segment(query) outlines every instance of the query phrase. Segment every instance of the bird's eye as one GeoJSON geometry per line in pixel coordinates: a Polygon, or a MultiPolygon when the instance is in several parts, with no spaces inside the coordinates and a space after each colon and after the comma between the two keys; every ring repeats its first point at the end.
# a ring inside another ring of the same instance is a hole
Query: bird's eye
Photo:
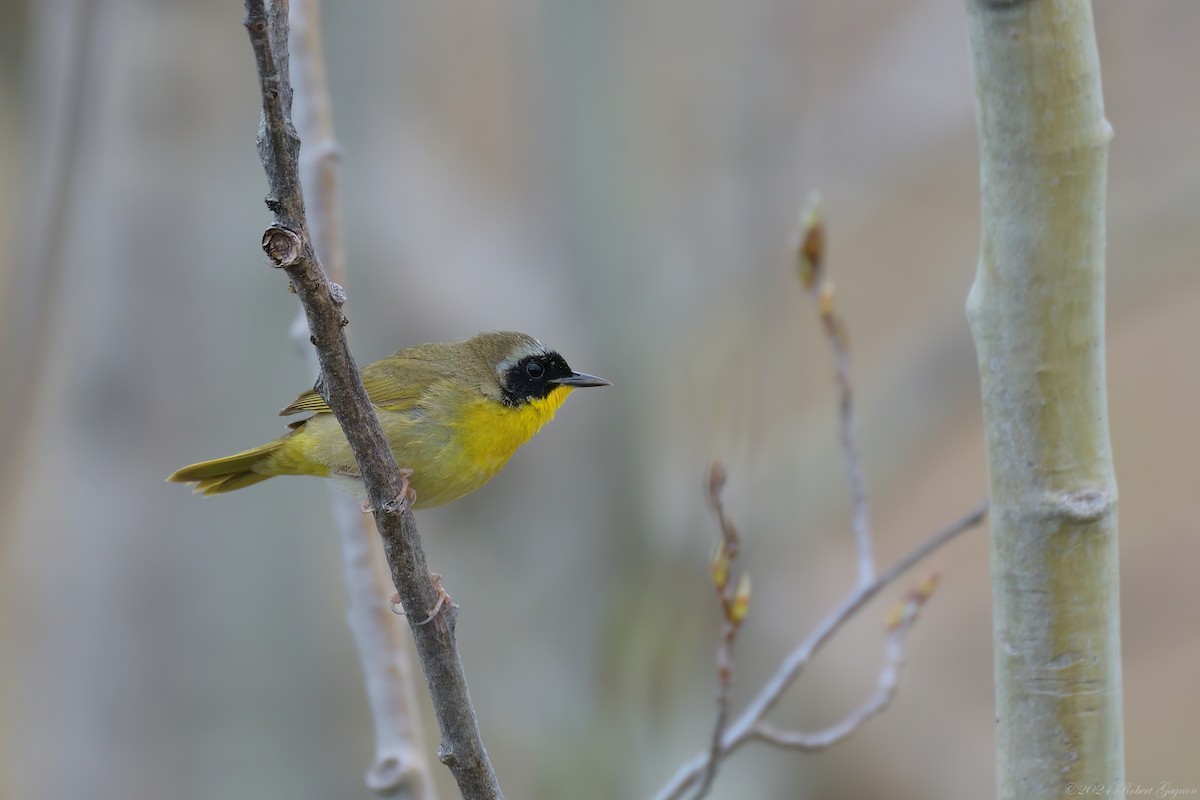
{"type": "Polygon", "coordinates": [[[526,366],[526,371],[529,377],[536,379],[541,377],[544,372],[544,367],[539,361],[529,361],[526,366]]]}

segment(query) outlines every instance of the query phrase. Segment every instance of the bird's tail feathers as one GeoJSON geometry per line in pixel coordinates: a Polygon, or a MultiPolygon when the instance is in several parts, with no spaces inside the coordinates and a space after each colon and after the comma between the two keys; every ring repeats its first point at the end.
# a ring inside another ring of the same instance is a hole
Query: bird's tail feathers
{"type": "Polygon", "coordinates": [[[256,466],[262,467],[284,444],[285,439],[278,439],[255,448],[229,456],[202,462],[182,468],[168,477],[167,481],[193,484],[193,492],[207,496],[224,493],[249,486],[268,479],[279,473],[254,470],[256,466]]]}

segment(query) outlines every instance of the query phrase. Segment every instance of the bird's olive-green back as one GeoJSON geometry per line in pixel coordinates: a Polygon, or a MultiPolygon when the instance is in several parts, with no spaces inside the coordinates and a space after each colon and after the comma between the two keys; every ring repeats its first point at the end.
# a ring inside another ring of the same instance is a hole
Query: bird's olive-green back
{"type": "MultiPolygon", "coordinates": [[[[544,347],[533,338],[519,332],[488,332],[457,342],[424,344],[404,349],[373,363],[362,370],[361,376],[370,401],[377,407],[401,411],[413,408],[434,385],[440,382],[453,382],[463,389],[472,389],[499,402],[502,396],[498,368],[502,362],[518,360],[521,356],[540,351],[544,347]]],[[[314,388],[302,394],[292,403],[281,411],[281,415],[301,413],[327,413],[331,410],[314,388]]]]}

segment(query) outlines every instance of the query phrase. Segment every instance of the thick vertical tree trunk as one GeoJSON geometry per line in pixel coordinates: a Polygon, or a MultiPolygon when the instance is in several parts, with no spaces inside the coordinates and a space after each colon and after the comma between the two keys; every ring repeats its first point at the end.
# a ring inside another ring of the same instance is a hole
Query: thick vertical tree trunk
{"type": "Polygon", "coordinates": [[[979,360],[990,473],[996,674],[998,798],[1065,797],[1075,785],[1102,785],[1115,793],[1123,779],[1116,488],[1107,423],[1104,332],[1104,280],[1106,161],[1111,129],[1104,116],[1097,49],[1089,0],[967,0],[981,152],[982,240],[978,271],[967,305],[979,360]]]}

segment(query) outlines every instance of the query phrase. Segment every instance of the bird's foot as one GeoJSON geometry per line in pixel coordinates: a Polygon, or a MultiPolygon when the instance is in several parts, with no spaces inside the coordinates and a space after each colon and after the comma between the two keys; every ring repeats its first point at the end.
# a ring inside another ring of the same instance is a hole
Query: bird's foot
{"type": "MultiPolygon", "coordinates": [[[[412,507],[416,499],[416,494],[409,481],[413,474],[413,470],[409,468],[399,468],[400,490],[394,502],[385,504],[385,510],[389,511],[398,510],[404,510],[412,507]]],[[[369,498],[365,498],[361,501],[360,508],[361,512],[365,514],[375,513],[376,509],[371,504],[369,498]]]]}
{"type": "Polygon", "coordinates": [[[434,620],[441,613],[446,606],[455,607],[452,598],[441,585],[441,575],[436,573],[431,573],[435,589],[438,594],[438,598],[433,608],[424,620],[414,623],[418,626],[423,626],[434,620]]]}
{"type": "MultiPolygon", "coordinates": [[[[433,608],[425,619],[412,624],[419,626],[423,626],[433,621],[448,607],[457,607],[450,596],[441,584],[441,574],[431,573],[435,589],[438,594],[438,598],[433,608]]],[[[398,592],[390,597],[390,605],[392,612],[398,615],[405,616],[406,614],[402,606],[398,592]]]]}

